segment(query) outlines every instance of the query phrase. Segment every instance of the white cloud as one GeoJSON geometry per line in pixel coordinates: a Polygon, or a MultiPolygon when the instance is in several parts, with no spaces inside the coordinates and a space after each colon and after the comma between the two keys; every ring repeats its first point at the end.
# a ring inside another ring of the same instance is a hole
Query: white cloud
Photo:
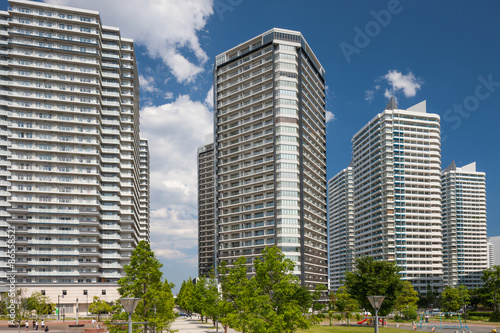
{"type": "Polygon", "coordinates": [[[205,99],[205,103],[209,108],[213,109],[214,100],[213,89],[213,85],[208,92],[206,97],[205,99]]]}
{"type": "Polygon", "coordinates": [[[366,90],[365,93],[365,100],[369,102],[370,103],[374,100],[374,96],[375,92],[374,90],[366,90]]]}
{"type": "Polygon", "coordinates": [[[141,88],[145,91],[151,93],[157,93],[160,91],[159,89],[155,87],[155,81],[153,77],[151,76],[144,76],[140,74],[139,77],[140,88],[141,88]]]}
{"type": "Polygon", "coordinates": [[[167,92],[164,94],[164,98],[168,100],[171,99],[173,99],[174,95],[173,92],[167,92]]]}
{"type": "Polygon", "coordinates": [[[197,148],[205,143],[207,135],[212,133],[213,122],[212,114],[204,103],[199,101],[192,101],[187,95],[180,95],[173,101],[164,105],[145,107],[141,112],[141,136],[149,140],[151,164],[151,234],[152,248],[160,259],[185,263],[192,268],[196,260],[197,234],[197,148]]]}
{"type": "Polygon", "coordinates": [[[188,83],[193,81],[197,74],[203,71],[203,66],[208,58],[199,41],[198,34],[205,26],[209,17],[213,14],[213,0],[143,0],[139,1],[135,0],[44,0],[45,2],[91,9],[99,11],[104,25],[119,27],[124,37],[133,38],[135,42],[145,46],[151,58],[160,58],[168,66],[178,82],[188,83]]]}
{"type": "Polygon", "coordinates": [[[414,97],[418,91],[421,87],[422,79],[418,78],[410,71],[406,75],[396,70],[389,70],[387,74],[382,77],[384,79],[388,82],[391,88],[385,91],[384,96],[388,97],[393,96],[397,93],[402,91],[406,97],[414,97]]]}
{"type": "Polygon", "coordinates": [[[326,123],[327,123],[336,119],[334,114],[330,111],[326,111],[326,118],[325,116],[326,123]]]}

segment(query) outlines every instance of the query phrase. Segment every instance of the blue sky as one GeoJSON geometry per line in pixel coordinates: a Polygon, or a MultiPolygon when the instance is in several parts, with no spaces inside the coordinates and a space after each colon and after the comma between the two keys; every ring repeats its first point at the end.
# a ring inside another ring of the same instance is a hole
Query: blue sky
{"type": "MultiPolygon", "coordinates": [[[[165,276],[179,286],[183,279],[196,275],[197,232],[196,226],[196,147],[205,143],[207,135],[211,135],[211,87],[213,58],[218,54],[273,27],[283,28],[301,31],[326,71],[327,90],[327,109],[336,116],[327,124],[327,169],[329,178],[348,165],[351,157],[351,136],[386,106],[388,95],[395,95],[400,108],[406,108],[426,99],[428,111],[442,116],[442,165],[443,169],[454,159],[459,167],[476,160],[478,170],[487,173],[488,236],[500,236],[500,175],[497,171],[499,163],[500,85],[499,1],[490,0],[478,2],[462,1],[385,1],[207,0],[141,0],[139,9],[137,0],[46,0],[54,3],[99,10],[104,24],[120,27],[123,36],[134,38],[141,79],[141,128],[144,136],[150,140],[152,181],[152,245],[163,264],[165,276]]],[[[8,7],[6,0],[0,0],[4,8],[8,7]]]]}

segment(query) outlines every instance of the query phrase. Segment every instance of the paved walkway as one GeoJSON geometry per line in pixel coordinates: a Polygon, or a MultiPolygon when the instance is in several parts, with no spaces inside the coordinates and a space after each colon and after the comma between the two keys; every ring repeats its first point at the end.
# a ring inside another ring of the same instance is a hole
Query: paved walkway
{"type": "MultiPolygon", "coordinates": [[[[211,321],[209,319],[209,324],[202,324],[200,320],[196,319],[192,319],[183,317],[178,317],[172,325],[171,328],[173,330],[178,330],[179,333],[213,333],[217,330],[211,325],[211,321]]],[[[217,332],[222,333],[225,331],[220,324],[217,332]]],[[[228,329],[228,333],[236,333],[238,332],[232,329],[228,329]]]]}

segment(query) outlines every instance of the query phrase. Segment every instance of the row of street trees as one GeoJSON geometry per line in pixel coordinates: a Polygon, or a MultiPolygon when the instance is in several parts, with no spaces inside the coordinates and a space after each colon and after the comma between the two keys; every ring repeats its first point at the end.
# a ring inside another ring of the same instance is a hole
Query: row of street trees
{"type": "Polygon", "coordinates": [[[247,333],[261,332],[280,333],[294,332],[298,329],[306,329],[320,320],[317,312],[322,306],[319,300],[322,289],[311,292],[300,284],[298,277],[292,274],[295,264],[284,256],[277,247],[269,247],[262,251],[262,256],[252,264],[256,274],[251,278],[247,279],[247,267],[245,258],[239,258],[230,269],[224,262],[219,268],[220,281],[217,281],[213,275],[208,278],[201,278],[194,284],[190,279],[183,282],[177,300],[177,304],[186,311],[200,313],[204,318],[208,317],[223,324],[226,332],[228,327],[247,333]],[[217,286],[220,282],[220,290],[217,286]]]}

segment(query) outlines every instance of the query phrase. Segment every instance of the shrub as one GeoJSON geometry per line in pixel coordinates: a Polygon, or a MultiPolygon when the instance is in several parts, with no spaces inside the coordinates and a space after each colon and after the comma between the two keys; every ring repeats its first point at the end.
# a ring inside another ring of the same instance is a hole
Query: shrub
{"type": "Polygon", "coordinates": [[[409,307],[405,309],[403,309],[402,314],[404,315],[405,319],[409,320],[413,320],[417,319],[418,315],[416,307],[409,307]]]}
{"type": "Polygon", "coordinates": [[[496,311],[496,312],[491,313],[491,315],[489,319],[490,322],[500,322],[500,311],[496,311]]]}

